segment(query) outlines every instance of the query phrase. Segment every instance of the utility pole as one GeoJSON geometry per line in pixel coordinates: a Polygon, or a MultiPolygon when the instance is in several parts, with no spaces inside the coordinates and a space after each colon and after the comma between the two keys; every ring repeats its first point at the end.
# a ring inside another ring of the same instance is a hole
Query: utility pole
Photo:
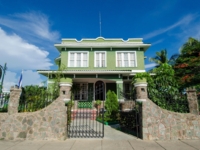
{"type": "Polygon", "coordinates": [[[2,93],[3,84],[4,78],[5,73],[7,68],[6,66],[6,62],[3,68],[0,64],[0,70],[1,68],[0,75],[0,93],[2,93]]]}

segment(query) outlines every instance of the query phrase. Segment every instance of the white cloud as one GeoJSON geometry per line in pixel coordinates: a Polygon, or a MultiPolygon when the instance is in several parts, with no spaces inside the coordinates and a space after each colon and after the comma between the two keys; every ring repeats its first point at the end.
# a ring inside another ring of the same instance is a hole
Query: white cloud
{"type": "Polygon", "coordinates": [[[24,13],[12,15],[11,17],[7,17],[1,16],[0,19],[0,24],[10,28],[15,31],[28,35],[30,35],[36,38],[39,38],[45,40],[53,41],[55,42],[59,37],[59,33],[56,31],[51,31],[50,26],[50,24],[48,18],[45,14],[37,12],[31,12],[27,13],[24,13]]]}
{"type": "Polygon", "coordinates": [[[48,18],[45,14],[38,12],[32,12],[26,13],[20,13],[8,16],[0,16],[0,37],[1,41],[0,48],[0,64],[2,65],[6,62],[8,68],[6,72],[4,83],[4,90],[9,90],[11,86],[18,84],[19,76],[22,69],[27,71],[24,71],[23,82],[23,86],[28,85],[35,85],[35,84],[39,85],[42,81],[43,77],[36,72],[31,70],[44,69],[49,69],[53,65],[48,57],[49,55],[49,49],[50,51],[49,45],[51,45],[59,39],[60,34],[56,31],[51,30],[51,25],[48,18]]]}
{"type": "Polygon", "coordinates": [[[190,24],[190,22],[194,20],[198,17],[200,16],[196,14],[190,14],[188,15],[187,15],[180,20],[173,24],[165,28],[159,29],[152,32],[148,34],[144,35],[144,39],[149,39],[164,33],[177,27],[185,26],[189,24],[190,24]]]}
{"type": "Polygon", "coordinates": [[[161,40],[158,40],[152,43],[151,45],[153,46],[162,42],[163,42],[164,39],[159,39],[161,40]]]}
{"type": "MultiPolygon", "coordinates": [[[[25,70],[27,71],[23,71],[22,86],[31,85],[40,85],[43,80],[37,72],[30,70],[25,70]]],[[[17,73],[10,71],[6,71],[5,79],[4,80],[3,91],[9,91],[11,86],[18,85],[19,80],[20,76],[17,76],[17,73]]]]}
{"type": "Polygon", "coordinates": [[[200,24],[200,19],[196,19],[195,22],[193,22],[190,26],[186,27],[182,27],[181,29],[181,33],[182,34],[178,33],[176,35],[179,40],[181,40],[181,42],[182,44],[187,41],[189,37],[194,37],[192,38],[200,39],[200,32],[199,28],[200,24]]]}
{"type": "Polygon", "coordinates": [[[149,64],[145,65],[145,69],[147,69],[155,67],[157,65],[154,63],[149,64]]]}
{"type": "Polygon", "coordinates": [[[0,48],[0,64],[4,64],[6,62],[9,69],[15,70],[28,69],[49,69],[52,65],[47,57],[49,53],[46,51],[42,50],[36,46],[28,43],[16,34],[9,35],[4,31],[0,28],[0,37],[1,41],[0,48]]]}
{"type": "Polygon", "coordinates": [[[17,74],[15,72],[7,71],[6,70],[5,79],[4,77],[3,91],[10,91],[10,87],[16,85],[17,83],[17,77],[16,79],[17,74]]]}

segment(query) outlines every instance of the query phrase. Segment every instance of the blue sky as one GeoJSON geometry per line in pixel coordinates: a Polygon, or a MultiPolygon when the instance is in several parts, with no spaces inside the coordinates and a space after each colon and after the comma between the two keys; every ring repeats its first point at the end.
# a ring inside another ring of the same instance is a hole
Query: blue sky
{"type": "Polygon", "coordinates": [[[36,70],[41,69],[56,69],[54,62],[54,60],[59,54],[53,45],[60,42],[62,38],[75,38],[79,40],[83,38],[96,38],[100,36],[99,25],[99,13],[101,13],[101,35],[105,38],[122,38],[125,40],[129,38],[143,38],[144,43],[151,43],[152,45],[145,54],[148,57],[145,62],[147,70],[148,69],[155,64],[148,61],[148,58],[155,56],[155,52],[163,49],[167,49],[169,57],[174,54],[179,52],[180,47],[187,41],[188,37],[200,38],[200,1],[198,0],[161,0],[128,0],[124,1],[120,0],[37,0],[0,0],[0,66],[7,62],[8,69],[5,78],[4,87],[7,91],[11,85],[17,84],[22,69],[24,70],[23,85],[38,84],[44,80],[45,78],[37,74],[36,70]]]}

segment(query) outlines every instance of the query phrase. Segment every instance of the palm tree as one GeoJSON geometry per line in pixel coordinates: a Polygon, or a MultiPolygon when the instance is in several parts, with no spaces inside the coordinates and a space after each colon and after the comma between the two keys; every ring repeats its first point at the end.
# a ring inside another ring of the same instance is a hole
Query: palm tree
{"type": "Polygon", "coordinates": [[[176,54],[172,55],[170,59],[168,59],[168,57],[167,50],[165,49],[163,50],[159,51],[161,52],[156,52],[156,56],[152,58],[151,56],[149,59],[150,60],[148,61],[153,62],[157,64],[156,67],[158,67],[162,64],[166,63],[170,65],[174,65],[177,58],[178,58],[179,54],[176,54]]]}

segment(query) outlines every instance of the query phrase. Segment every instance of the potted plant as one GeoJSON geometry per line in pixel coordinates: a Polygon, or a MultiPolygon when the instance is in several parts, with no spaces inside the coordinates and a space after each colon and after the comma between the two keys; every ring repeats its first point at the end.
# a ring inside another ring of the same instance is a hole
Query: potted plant
{"type": "Polygon", "coordinates": [[[101,100],[96,100],[94,104],[98,111],[100,109],[101,105],[101,100]]]}

